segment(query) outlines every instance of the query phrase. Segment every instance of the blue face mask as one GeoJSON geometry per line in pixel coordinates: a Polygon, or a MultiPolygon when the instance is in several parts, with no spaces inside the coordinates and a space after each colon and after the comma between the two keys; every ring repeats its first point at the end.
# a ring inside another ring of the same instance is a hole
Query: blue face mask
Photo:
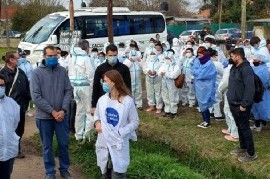
{"type": "Polygon", "coordinates": [[[0,99],[3,99],[5,95],[5,87],[2,87],[1,85],[0,90],[0,99]]]}
{"type": "Polygon", "coordinates": [[[18,66],[22,64],[27,62],[27,59],[25,58],[20,58],[18,61],[18,66]]]}
{"type": "Polygon", "coordinates": [[[136,56],[137,52],[136,50],[131,50],[131,54],[132,56],[136,56]]]}
{"type": "Polygon", "coordinates": [[[49,57],[45,59],[45,62],[46,66],[51,67],[55,67],[58,63],[58,58],[56,57],[49,57]]]}
{"type": "Polygon", "coordinates": [[[102,62],[106,59],[104,57],[98,57],[101,62],[102,62]]]}
{"type": "Polygon", "coordinates": [[[110,88],[108,84],[109,83],[103,82],[102,85],[103,91],[106,93],[110,92],[110,88]]]}
{"type": "Polygon", "coordinates": [[[110,56],[112,57],[108,57],[108,63],[113,66],[116,64],[118,59],[117,56],[110,56]]]}
{"type": "Polygon", "coordinates": [[[259,47],[258,46],[254,46],[254,48],[257,52],[259,49],[259,47]]]}

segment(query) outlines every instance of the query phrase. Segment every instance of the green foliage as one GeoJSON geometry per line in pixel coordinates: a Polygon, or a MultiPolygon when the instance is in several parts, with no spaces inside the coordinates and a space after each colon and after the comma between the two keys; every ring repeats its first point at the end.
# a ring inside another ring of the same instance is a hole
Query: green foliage
{"type": "Polygon", "coordinates": [[[64,10],[66,9],[62,6],[56,5],[58,6],[53,6],[49,5],[44,2],[38,1],[34,1],[23,5],[18,6],[18,10],[17,11],[13,16],[11,22],[12,20],[12,29],[24,32],[28,31],[37,21],[49,14],[55,12],[64,10]]]}
{"type": "Polygon", "coordinates": [[[11,51],[15,51],[18,49],[12,48],[7,49],[9,48],[0,48],[0,64],[4,64],[4,60],[3,62],[2,57],[3,56],[7,53],[5,52],[11,51]]]}

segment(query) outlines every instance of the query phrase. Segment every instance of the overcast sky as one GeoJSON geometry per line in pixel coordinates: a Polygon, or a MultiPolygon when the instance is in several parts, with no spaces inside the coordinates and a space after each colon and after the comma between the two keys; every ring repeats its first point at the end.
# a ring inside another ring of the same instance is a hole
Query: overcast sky
{"type": "MultiPolygon", "coordinates": [[[[193,10],[197,7],[198,3],[195,3],[200,0],[189,0],[190,4],[190,7],[189,5],[188,9],[192,9],[193,10]]],[[[74,8],[75,10],[79,8],[80,8],[80,7],[82,0],[77,0],[73,0],[74,2],[74,8]]],[[[68,10],[69,7],[69,0],[62,0],[62,1],[64,5],[68,10]]],[[[83,0],[85,2],[88,4],[89,2],[89,0],[83,0]]]]}

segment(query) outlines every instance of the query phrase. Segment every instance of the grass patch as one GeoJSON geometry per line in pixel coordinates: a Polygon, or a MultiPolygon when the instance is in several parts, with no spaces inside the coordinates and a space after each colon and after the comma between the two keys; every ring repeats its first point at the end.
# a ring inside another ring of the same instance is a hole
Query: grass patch
{"type": "Polygon", "coordinates": [[[17,51],[17,48],[0,48],[0,56],[1,60],[0,58],[0,64],[4,64],[4,60],[3,62],[2,57],[3,56],[7,53],[5,52],[12,51],[17,51]]]}

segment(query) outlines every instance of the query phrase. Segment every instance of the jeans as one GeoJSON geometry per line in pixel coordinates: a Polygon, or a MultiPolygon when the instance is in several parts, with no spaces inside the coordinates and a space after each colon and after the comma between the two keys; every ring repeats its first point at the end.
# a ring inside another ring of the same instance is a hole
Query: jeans
{"type": "Polygon", "coordinates": [[[11,175],[13,169],[14,159],[13,157],[12,159],[10,159],[6,161],[0,161],[0,178],[3,179],[10,179],[10,175],[11,175]]]}
{"type": "Polygon", "coordinates": [[[209,125],[210,123],[210,112],[208,108],[207,110],[206,110],[202,112],[201,112],[203,119],[203,121],[208,123],[209,125]]]}
{"type": "Polygon", "coordinates": [[[59,170],[60,172],[64,172],[68,170],[70,163],[69,155],[68,151],[69,141],[69,122],[67,117],[65,117],[65,119],[61,122],[57,122],[56,120],[52,119],[36,119],[36,124],[39,130],[39,132],[43,148],[43,158],[46,171],[46,175],[55,175],[55,164],[53,150],[53,138],[54,132],[55,132],[58,145],[58,150],[60,167],[59,170]]]}
{"type": "Polygon", "coordinates": [[[230,109],[235,121],[236,125],[238,128],[239,138],[240,144],[240,148],[243,149],[247,149],[247,153],[252,156],[256,153],[255,152],[253,138],[252,132],[249,125],[249,120],[251,109],[250,107],[245,109],[247,110],[245,111],[240,111],[240,106],[234,106],[230,105],[230,109]]]}
{"type": "Polygon", "coordinates": [[[126,173],[122,173],[114,172],[112,163],[110,154],[109,153],[107,167],[107,171],[106,173],[102,175],[102,179],[126,179],[126,173]]]}

